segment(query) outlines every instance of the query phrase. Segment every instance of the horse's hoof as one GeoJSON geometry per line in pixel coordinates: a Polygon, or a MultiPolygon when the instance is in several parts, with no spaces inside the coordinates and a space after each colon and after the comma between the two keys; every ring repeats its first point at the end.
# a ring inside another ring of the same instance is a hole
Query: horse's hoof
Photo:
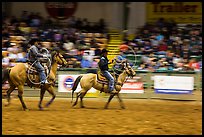
{"type": "Polygon", "coordinates": [[[75,103],[71,106],[73,107],[77,104],[75,103]]]}
{"type": "Polygon", "coordinates": [[[43,108],[39,108],[40,112],[41,111],[45,110],[43,108]]]}
{"type": "Polygon", "coordinates": [[[29,109],[27,108],[25,108],[24,111],[29,111],[29,109]]]}
{"type": "Polygon", "coordinates": [[[85,108],[85,106],[81,106],[81,108],[85,108]]]}
{"type": "Polygon", "coordinates": [[[49,107],[49,104],[46,104],[45,106],[46,108],[49,107]]]}
{"type": "Polygon", "coordinates": [[[125,109],[125,107],[121,107],[121,109],[125,109]]]}
{"type": "Polygon", "coordinates": [[[52,102],[48,102],[45,106],[45,107],[49,107],[52,102]]]}
{"type": "Polygon", "coordinates": [[[39,107],[40,112],[41,111],[45,109],[43,107],[39,107]]]}
{"type": "Polygon", "coordinates": [[[108,109],[107,105],[106,107],[105,105],[104,109],[108,109]]]}

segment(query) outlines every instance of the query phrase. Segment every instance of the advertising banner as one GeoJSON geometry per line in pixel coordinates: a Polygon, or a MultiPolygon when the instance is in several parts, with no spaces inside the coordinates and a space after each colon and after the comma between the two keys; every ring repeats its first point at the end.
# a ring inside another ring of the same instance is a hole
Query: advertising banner
{"type": "Polygon", "coordinates": [[[154,81],[154,85],[155,93],[160,93],[177,94],[187,94],[192,93],[192,92],[194,88],[194,78],[192,77],[176,76],[155,76],[153,77],[154,81]]]}
{"type": "MultiPolygon", "coordinates": [[[[72,90],[71,90],[73,86],[75,79],[80,75],[58,75],[58,92],[72,92],[72,90]]],[[[96,93],[97,89],[96,91],[94,88],[92,88],[86,93],[96,93]]],[[[79,83],[76,90],[75,91],[75,92],[79,92],[81,89],[80,83],[79,83]]]]}
{"type": "MultiPolygon", "coordinates": [[[[58,92],[72,92],[72,88],[75,80],[79,75],[58,75],[58,92]]],[[[121,89],[120,93],[144,93],[143,82],[136,82],[136,80],[135,79],[131,79],[129,77],[123,85],[121,89]]],[[[86,93],[91,93],[98,94],[99,91],[93,88],[92,88],[86,93]]],[[[79,92],[81,89],[80,83],[79,83],[76,90],[75,91],[75,92],[79,92]]]]}
{"type": "Polygon", "coordinates": [[[176,23],[183,24],[193,23],[194,24],[201,24],[202,22],[202,2],[147,2],[146,7],[147,16],[146,17],[147,22],[152,23],[152,22],[156,22],[159,18],[165,18],[163,19],[168,20],[172,19],[175,20],[176,23]]]}
{"type": "Polygon", "coordinates": [[[123,85],[121,89],[120,93],[144,93],[143,82],[138,82],[134,79],[132,79],[128,78],[127,80],[123,85]]]}

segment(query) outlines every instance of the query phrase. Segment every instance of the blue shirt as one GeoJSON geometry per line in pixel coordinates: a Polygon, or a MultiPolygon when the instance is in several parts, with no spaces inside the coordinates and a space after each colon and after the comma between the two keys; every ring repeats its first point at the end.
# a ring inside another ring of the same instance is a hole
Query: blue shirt
{"type": "Polygon", "coordinates": [[[81,63],[81,67],[84,68],[90,68],[91,66],[91,62],[87,60],[82,59],[81,63]]]}
{"type": "Polygon", "coordinates": [[[119,55],[118,54],[117,59],[121,61],[125,59],[123,56],[119,55]]]}
{"type": "MultiPolygon", "coordinates": [[[[115,69],[119,70],[122,69],[121,62],[117,62],[117,60],[114,66],[114,70],[115,69]]],[[[120,61],[122,61],[126,58],[121,55],[119,55],[115,58],[119,60],[120,61]]]]}
{"type": "Polygon", "coordinates": [[[156,36],[156,39],[159,41],[163,39],[164,37],[164,36],[160,34],[161,35],[156,36]]]}

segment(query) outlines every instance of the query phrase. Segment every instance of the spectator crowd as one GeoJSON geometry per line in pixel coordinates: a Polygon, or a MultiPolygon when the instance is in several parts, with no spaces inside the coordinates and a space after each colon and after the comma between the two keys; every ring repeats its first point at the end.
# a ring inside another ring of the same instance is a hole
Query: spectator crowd
{"type": "Polygon", "coordinates": [[[197,24],[177,24],[172,21],[166,21],[163,19],[159,19],[156,23],[152,24],[147,24],[137,30],[135,37],[131,40],[128,39],[128,35],[125,35],[123,42],[120,47],[126,55],[130,54],[134,51],[136,55],[141,55],[141,61],[137,69],[140,70],[144,70],[155,71],[159,70],[186,71],[201,71],[202,67],[202,26],[197,24]],[[128,49],[128,47],[132,47],[133,51],[128,49]]]}
{"type": "MultiPolygon", "coordinates": [[[[63,55],[70,65],[67,67],[76,68],[97,68],[97,62],[100,55],[100,50],[108,45],[109,37],[107,27],[105,21],[102,19],[95,23],[90,23],[87,18],[82,19],[78,18],[77,19],[73,16],[66,22],[61,22],[54,20],[50,17],[44,18],[38,13],[29,13],[26,11],[22,11],[22,15],[19,19],[14,16],[3,16],[2,21],[2,67],[14,66],[17,62],[26,62],[27,43],[30,39],[35,38],[42,39],[41,46],[51,50],[56,48],[60,49],[63,55]]],[[[123,55],[133,54],[133,51],[138,55],[141,55],[141,61],[136,68],[139,70],[147,70],[151,71],[162,70],[185,71],[191,70],[196,71],[200,71],[202,68],[202,25],[186,24],[188,25],[179,25],[172,21],[165,21],[164,19],[160,19],[153,24],[146,24],[137,30],[133,39],[129,39],[127,35],[124,34],[123,42],[118,46],[124,54],[123,55]],[[133,50],[126,47],[131,47],[133,50]]]]}

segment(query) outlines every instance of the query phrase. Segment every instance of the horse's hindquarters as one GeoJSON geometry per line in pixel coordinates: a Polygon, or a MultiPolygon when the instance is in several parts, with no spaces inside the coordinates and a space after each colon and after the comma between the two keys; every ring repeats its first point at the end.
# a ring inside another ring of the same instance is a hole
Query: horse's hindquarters
{"type": "Polygon", "coordinates": [[[17,86],[20,85],[24,85],[24,84],[26,81],[27,76],[26,72],[26,68],[24,64],[22,63],[20,63],[16,65],[12,68],[11,69],[10,73],[9,78],[12,83],[17,86]]]}
{"type": "Polygon", "coordinates": [[[84,89],[89,89],[94,86],[95,82],[96,76],[95,74],[87,74],[83,75],[83,76],[80,81],[81,88],[84,89]]]}

